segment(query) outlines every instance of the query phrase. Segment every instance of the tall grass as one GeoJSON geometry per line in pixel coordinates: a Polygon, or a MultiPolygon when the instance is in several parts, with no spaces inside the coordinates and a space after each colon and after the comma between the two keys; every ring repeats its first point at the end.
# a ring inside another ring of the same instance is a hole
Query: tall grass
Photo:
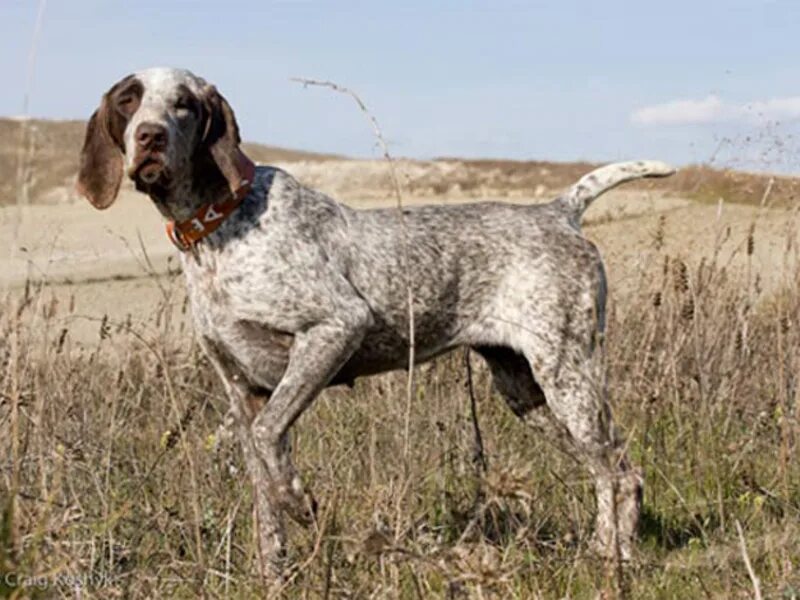
{"type": "MultiPolygon", "coordinates": [[[[104,319],[97,321],[98,344],[85,349],[72,344],[65,318],[74,309],[42,288],[16,292],[4,305],[0,335],[0,507],[0,595],[35,596],[34,582],[48,583],[41,595],[79,596],[73,576],[84,576],[83,597],[253,597],[260,593],[249,484],[237,448],[218,430],[227,404],[219,384],[183,327],[181,297],[165,293],[159,328],[146,331],[104,319]]],[[[485,477],[474,469],[472,429],[463,360],[456,354],[418,368],[408,441],[404,437],[406,375],[398,373],[358,381],[354,389],[329,389],[300,422],[294,442],[300,468],[322,504],[317,528],[293,530],[291,551],[298,567],[286,588],[287,597],[594,597],[611,589],[604,567],[585,551],[594,507],[590,477],[552,442],[526,430],[493,392],[483,364],[474,364],[474,385],[490,467],[485,477]],[[408,442],[409,462],[398,460],[408,442]]],[[[607,336],[610,391],[616,417],[629,435],[630,451],[647,476],[640,556],[624,573],[623,592],[634,598],[750,597],[754,588],[741,552],[744,547],[765,597],[797,598],[800,588],[800,478],[797,380],[800,364],[800,271],[786,266],[786,287],[771,295],[760,291],[756,274],[733,273],[711,257],[694,265],[662,252],[664,231],[653,237],[655,258],[633,294],[611,303],[607,336]]],[[[747,256],[760,241],[752,237],[739,250],[747,256]]]]}

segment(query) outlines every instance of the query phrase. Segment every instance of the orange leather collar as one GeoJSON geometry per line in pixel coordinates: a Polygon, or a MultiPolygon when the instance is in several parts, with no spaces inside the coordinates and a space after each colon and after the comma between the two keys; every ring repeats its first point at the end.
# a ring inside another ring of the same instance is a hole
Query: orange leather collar
{"type": "Polygon", "coordinates": [[[169,238],[180,251],[188,251],[199,241],[219,228],[228,216],[238,208],[241,203],[251,190],[255,174],[255,164],[243,154],[240,154],[240,171],[243,176],[235,190],[231,191],[231,196],[223,200],[207,204],[201,207],[192,218],[179,222],[170,221],[166,225],[166,231],[169,238]]]}

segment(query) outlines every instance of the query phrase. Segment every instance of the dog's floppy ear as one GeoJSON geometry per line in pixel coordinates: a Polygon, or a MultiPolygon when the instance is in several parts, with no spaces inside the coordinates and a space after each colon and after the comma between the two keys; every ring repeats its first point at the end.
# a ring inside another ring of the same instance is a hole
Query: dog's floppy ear
{"type": "Polygon", "coordinates": [[[117,197],[123,174],[123,154],[124,147],[122,139],[128,120],[138,108],[143,91],[141,85],[134,76],[130,75],[117,83],[103,96],[100,106],[93,114],[88,122],[84,144],[81,152],[79,172],[76,185],[77,191],[86,198],[98,209],[104,209],[111,205],[117,197]]]}
{"type": "Polygon", "coordinates": [[[76,188],[92,205],[99,209],[104,209],[110,206],[117,197],[123,173],[123,163],[122,152],[112,138],[107,126],[107,101],[104,97],[102,104],[91,117],[88,123],[85,140],[80,157],[80,165],[76,188]]]}
{"type": "Polygon", "coordinates": [[[226,180],[233,195],[238,195],[241,189],[249,184],[247,166],[253,164],[244,156],[239,147],[241,142],[238,126],[233,111],[228,103],[212,84],[205,88],[202,99],[206,115],[206,120],[201,145],[208,149],[215,163],[226,180]]]}

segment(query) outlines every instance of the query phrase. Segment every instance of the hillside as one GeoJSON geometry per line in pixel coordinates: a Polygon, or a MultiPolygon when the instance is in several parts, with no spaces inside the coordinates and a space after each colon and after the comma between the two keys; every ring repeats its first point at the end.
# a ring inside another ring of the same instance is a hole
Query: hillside
{"type": "MultiPolygon", "coordinates": [[[[585,162],[519,161],[493,159],[467,160],[456,158],[439,158],[432,160],[398,160],[398,173],[404,195],[420,198],[457,197],[466,198],[537,198],[557,193],[597,165],[585,162]]],[[[72,184],[77,170],[79,151],[83,141],[85,121],[19,120],[0,117],[0,206],[17,202],[21,180],[28,181],[28,201],[34,204],[48,204],[73,200],[72,184]],[[24,173],[18,172],[21,158],[28,167],[24,173]]],[[[388,166],[381,160],[352,160],[342,156],[309,152],[247,142],[243,148],[256,162],[284,165],[302,182],[345,199],[389,198],[393,194],[388,166]]],[[[800,178],[749,173],[701,166],[689,166],[681,169],[677,175],[666,180],[635,183],[634,188],[654,189],[698,201],[716,203],[721,198],[730,203],[759,204],[766,198],[766,204],[775,207],[794,207],[800,197],[800,178]]]]}
{"type": "MultiPolygon", "coordinates": [[[[0,117],[0,204],[10,204],[16,201],[21,177],[28,182],[29,200],[33,203],[45,203],[64,199],[64,192],[70,189],[78,167],[78,155],[83,142],[86,125],[84,121],[23,120],[0,117]],[[20,174],[19,168],[22,157],[27,167],[25,176],[20,174]]],[[[277,147],[254,143],[244,143],[245,152],[258,162],[288,162],[302,160],[321,161],[340,157],[277,147]]]]}

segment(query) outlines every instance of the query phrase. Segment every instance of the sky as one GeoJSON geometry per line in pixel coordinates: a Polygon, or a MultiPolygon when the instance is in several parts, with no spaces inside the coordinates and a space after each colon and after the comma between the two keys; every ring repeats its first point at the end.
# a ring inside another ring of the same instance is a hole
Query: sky
{"type": "Polygon", "coordinates": [[[703,162],[761,170],[800,172],[800,34],[800,3],[795,0],[547,1],[379,1],[365,2],[309,0],[178,1],[154,0],[0,0],[0,115],[87,119],[105,90],[128,73],[149,66],[184,66],[216,84],[234,107],[245,139],[274,145],[361,157],[381,156],[369,124],[350,98],[324,89],[304,87],[290,80],[293,76],[331,80],[356,90],[379,122],[394,155],[421,158],[445,156],[604,161],[652,157],[680,164],[703,162]]]}

